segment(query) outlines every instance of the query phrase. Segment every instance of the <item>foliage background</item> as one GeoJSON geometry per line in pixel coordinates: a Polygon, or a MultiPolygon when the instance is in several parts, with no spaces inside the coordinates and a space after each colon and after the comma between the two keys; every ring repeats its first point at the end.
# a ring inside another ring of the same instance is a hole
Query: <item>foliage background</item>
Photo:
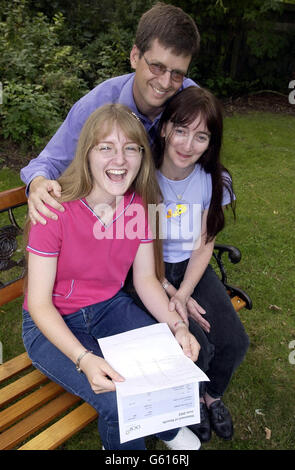
{"type": "MultiPolygon", "coordinates": [[[[229,216],[228,222],[218,241],[236,245],[242,250],[243,258],[239,265],[226,264],[230,281],[246,290],[252,297],[254,308],[251,312],[243,311],[241,317],[251,340],[250,350],[226,393],[225,400],[230,407],[235,423],[235,438],[227,443],[215,437],[205,445],[204,449],[283,449],[294,450],[295,435],[294,364],[289,363],[290,343],[295,337],[294,302],[294,232],[295,223],[294,216],[294,116],[282,116],[278,114],[234,114],[225,121],[224,162],[232,171],[238,202],[238,219],[236,224],[229,216]],[[267,438],[266,429],[271,430],[271,438],[267,438]]],[[[56,1],[0,0],[0,80],[3,84],[4,100],[0,108],[0,146],[3,139],[31,148],[34,153],[47,142],[74,102],[103,80],[130,71],[129,53],[138,19],[142,13],[152,5],[152,0],[62,0],[56,1]]],[[[295,78],[294,27],[295,19],[294,0],[285,3],[275,0],[170,0],[173,4],[180,6],[196,20],[202,36],[201,54],[190,70],[191,77],[223,98],[235,97],[266,89],[288,96],[288,83],[295,78]]],[[[4,306],[0,326],[1,339],[5,345],[5,360],[23,351],[20,316],[21,301],[4,306]]],[[[97,449],[96,422],[62,446],[67,449],[97,449]]],[[[0,189],[4,190],[21,184],[17,173],[0,167],[0,189]]]]}
{"type": "MultiPolygon", "coordinates": [[[[130,72],[129,56],[139,16],[156,2],[149,0],[77,0],[73,1],[67,0],[13,0],[9,2],[0,0],[0,80],[3,85],[3,103],[0,107],[1,135],[27,146],[41,148],[58,127],[75,101],[100,82],[111,77],[130,72]]],[[[181,7],[195,19],[200,31],[202,40],[200,57],[192,64],[189,74],[194,80],[210,89],[220,97],[234,97],[261,90],[269,89],[288,94],[288,84],[295,76],[295,8],[291,3],[277,0],[187,0],[170,0],[175,5],[181,7]]]]}

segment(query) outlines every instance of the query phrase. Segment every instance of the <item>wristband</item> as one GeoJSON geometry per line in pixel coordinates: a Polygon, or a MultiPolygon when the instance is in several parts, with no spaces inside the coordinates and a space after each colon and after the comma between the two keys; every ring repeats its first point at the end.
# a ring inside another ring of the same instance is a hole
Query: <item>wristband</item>
{"type": "Polygon", "coordinates": [[[80,367],[80,363],[82,359],[85,355],[89,353],[93,353],[93,351],[87,350],[85,350],[85,351],[81,353],[77,359],[75,366],[77,371],[77,372],[81,373],[82,371],[80,367]]]}
{"type": "Polygon", "coordinates": [[[177,321],[174,325],[174,327],[175,329],[177,325],[182,323],[183,324],[186,326],[188,325],[182,320],[177,321]]]}

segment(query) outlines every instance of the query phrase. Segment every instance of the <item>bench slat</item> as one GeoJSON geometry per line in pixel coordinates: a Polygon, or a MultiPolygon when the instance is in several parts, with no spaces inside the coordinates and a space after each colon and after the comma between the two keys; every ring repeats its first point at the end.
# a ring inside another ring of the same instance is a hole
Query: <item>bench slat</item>
{"type": "Polygon", "coordinates": [[[64,442],[91,422],[97,417],[97,412],[88,403],[84,403],[68,414],[60,420],[51,426],[34,438],[19,448],[18,450],[51,450],[55,449],[64,442]]]}
{"type": "Polygon", "coordinates": [[[1,288],[0,293],[1,294],[0,299],[0,306],[2,306],[15,299],[22,296],[24,292],[24,279],[22,278],[20,279],[15,281],[5,287],[1,288]]]}
{"type": "Polygon", "coordinates": [[[64,393],[64,389],[56,383],[50,382],[41,388],[35,391],[29,395],[15,403],[1,412],[0,413],[0,431],[4,430],[28,414],[35,410],[39,408],[44,404],[53,399],[60,394],[64,393]]]}
{"type": "Polygon", "coordinates": [[[10,378],[28,368],[32,365],[32,363],[26,352],[24,352],[18,356],[0,365],[0,383],[10,378]]]}
{"type": "Polygon", "coordinates": [[[14,188],[9,190],[6,190],[1,192],[0,203],[0,211],[5,210],[11,207],[15,207],[22,204],[26,203],[27,199],[25,193],[25,186],[21,186],[21,187],[14,188]]]}
{"type": "MultiPolygon", "coordinates": [[[[25,418],[1,434],[0,445],[0,449],[5,450],[12,449],[26,438],[46,425],[76,403],[80,401],[80,398],[67,392],[52,401],[36,411],[31,415],[25,418]]],[[[56,424],[58,429],[59,424],[59,420],[56,424]]]]}
{"type": "Polygon", "coordinates": [[[38,370],[34,370],[34,371],[30,373],[10,384],[0,390],[0,407],[8,403],[17,398],[25,393],[42,384],[49,379],[38,370]]]}

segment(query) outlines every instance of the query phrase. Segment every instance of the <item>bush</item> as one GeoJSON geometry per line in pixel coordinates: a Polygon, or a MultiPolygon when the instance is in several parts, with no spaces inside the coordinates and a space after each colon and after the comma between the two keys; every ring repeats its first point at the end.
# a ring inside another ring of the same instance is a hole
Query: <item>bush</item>
{"type": "Polygon", "coordinates": [[[3,104],[0,108],[0,113],[3,123],[1,133],[4,138],[10,138],[15,142],[22,143],[26,143],[30,146],[40,147],[47,141],[56,130],[61,122],[60,116],[58,110],[58,103],[47,93],[45,93],[41,85],[31,84],[19,84],[14,81],[6,82],[5,80],[3,88],[3,104]]]}
{"type": "Polygon", "coordinates": [[[133,37],[129,31],[122,29],[115,25],[110,28],[110,32],[102,33],[87,46],[83,50],[83,55],[91,65],[91,72],[87,74],[91,82],[91,86],[97,85],[107,79],[130,72],[131,71],[129,58],[133,37]]]}
{"type": "Polygon", "coordinates": [[[2,135],[6,137],[12,137],[15,142],[25,141],[37,146],[56,129],[57,123],[62,121],[73,104],[89,90],[83,75],[89,67],[88,63],[83,59],[81,51],[75,50],[74,46],[61,44],[60,33],[64,26],[64,16],[56,13],[51,23],[43,13],[38,13],[31,19],[27,6],[27,0],[15,0],[13,4],[5,7],[5,21],[0,22],[0,73],[4,86],[4,101],[0,111],[2,118],[2,135]]]}
{"type": "Polygon", "coordinates": [[[286,30],[279,30],[284,22],[294,22],[295,12],[284,11],[283,4],[280,0],[208,0],[180,0],[172,3],[180,6],[193,17],[199,28],[201,36],[201,50],[196,64],[192,68],[190,76],[201,84],[210,87],[212,91],[220,96],[235,96],[263,89],[270,89],[285,92],[289,76],[291,80],[295,65],[294,56],[294,32],[286,30]],[[289,19],[290,12],[294,15],[289,19]]]}

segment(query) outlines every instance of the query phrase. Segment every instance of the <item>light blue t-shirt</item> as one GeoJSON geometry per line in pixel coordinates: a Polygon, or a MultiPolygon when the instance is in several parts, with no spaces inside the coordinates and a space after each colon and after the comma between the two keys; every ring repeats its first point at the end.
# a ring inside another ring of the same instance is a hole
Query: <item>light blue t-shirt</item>
{"type": "MultiPolygon", "coordinates": [[[[202,214],[210,205],[212,194],[212,184],[211,175],[205,172],[203,168],[197,163],[192,173],[186,178],[182,180],[171,180],[167,178],[158,170],[157,175],[158,181],[164,198],[162,214],[162,221],[163,255],[165,262],[172,263],[180,262],[190,258],[193,249],[196,249],[200,243],[202,214]]],[[[223,198],[222,205],[228,205],[231,201],[229,192],[225,188],[223,198]]]]}

